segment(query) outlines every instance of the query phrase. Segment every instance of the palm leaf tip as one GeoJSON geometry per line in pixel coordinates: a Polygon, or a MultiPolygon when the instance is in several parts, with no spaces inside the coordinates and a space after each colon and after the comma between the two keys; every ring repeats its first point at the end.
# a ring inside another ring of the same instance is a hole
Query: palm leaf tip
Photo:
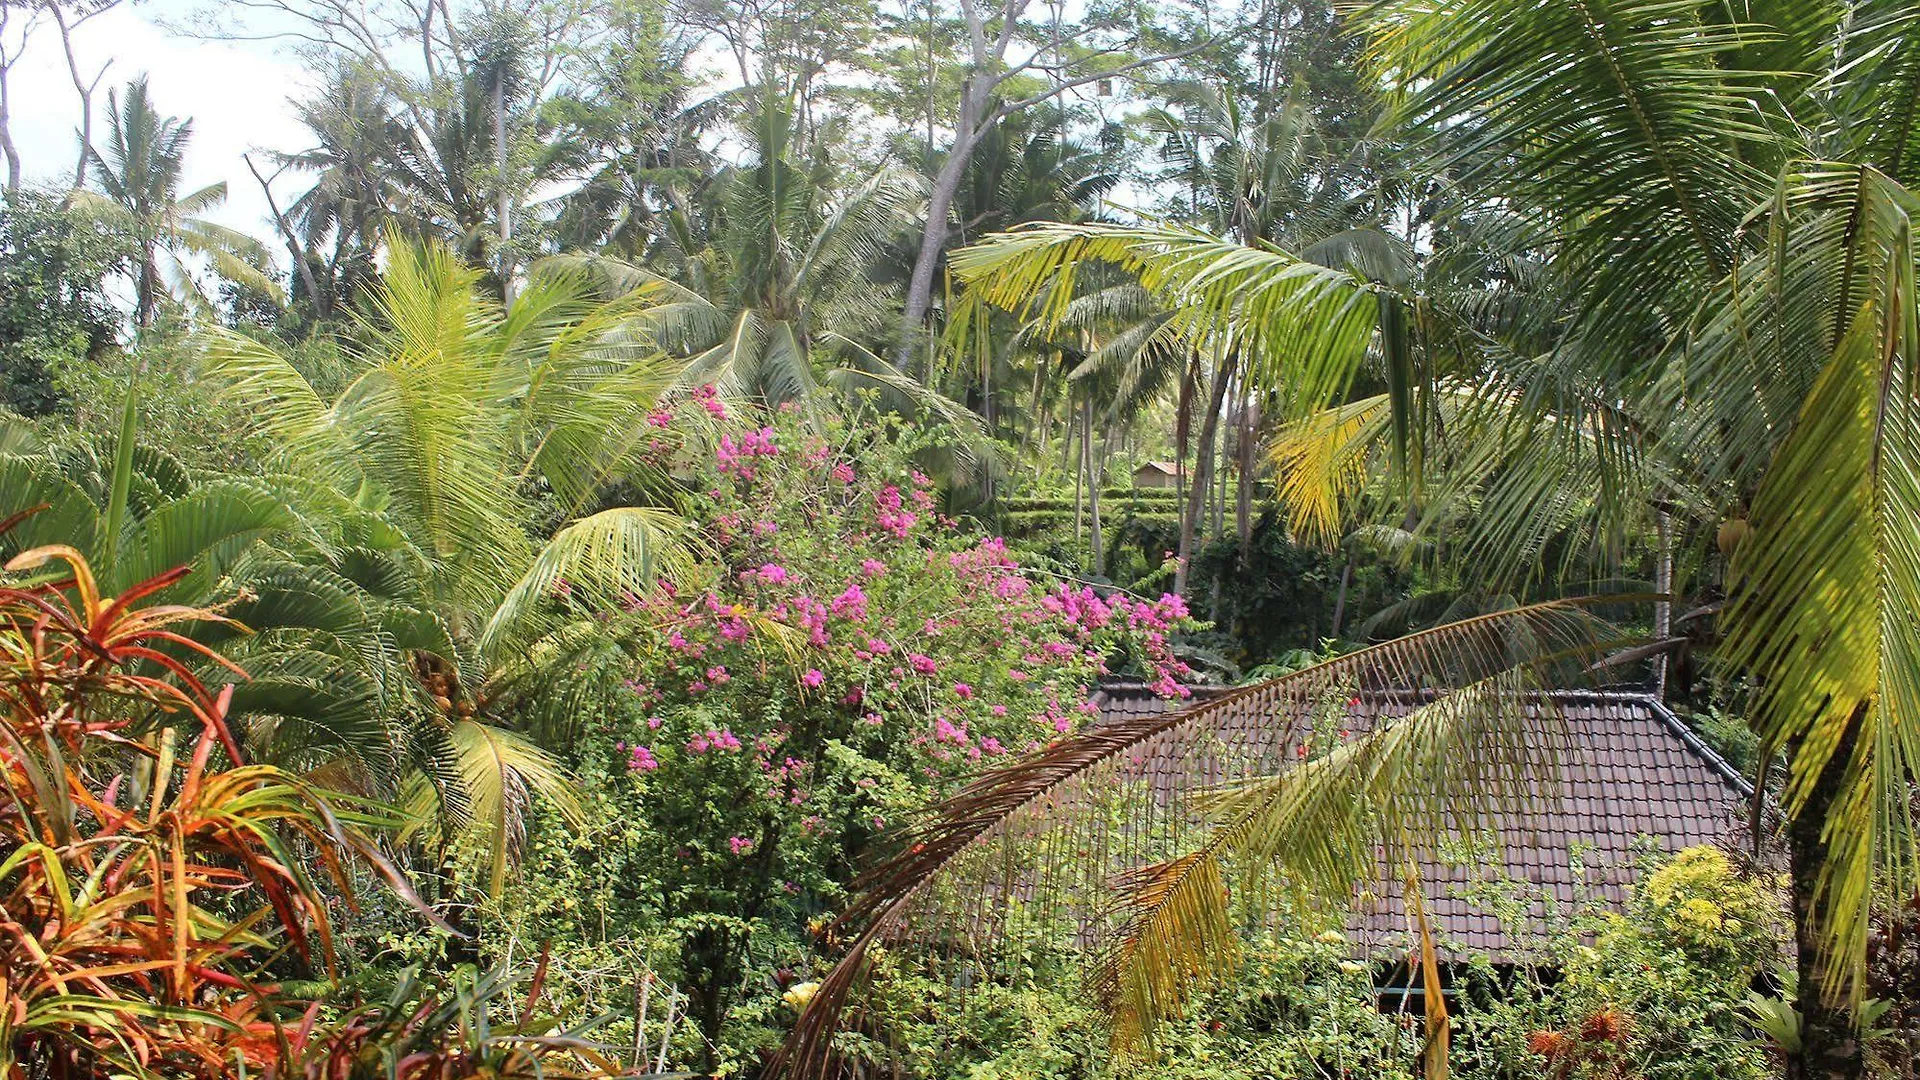
{"type": "Polygon", "coordinates": [[[1229,913],[1229,894],[1215,844],[1176,859],[1117,874],[1111,886],[1119,899],[1114,912],[1125,921],[1113,944],[1095,960],[1086,985],[1109,1018],[1112,1046],[1120,1057],[1154,1049],[1154,1032],[1161,1023],[1182,1017],[1186,1003],[1238,960],[1240,939],[1229,913]]]}

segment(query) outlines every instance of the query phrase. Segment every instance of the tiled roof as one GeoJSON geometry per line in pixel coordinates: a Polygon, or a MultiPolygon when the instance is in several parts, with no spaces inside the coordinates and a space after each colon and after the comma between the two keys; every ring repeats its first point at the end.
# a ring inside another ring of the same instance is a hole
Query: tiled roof
{"type": "MultiPolygon", "coordinates": [[[[1582,889],[1615,904],[1623,900],[1645,843],[1673,852],[1692,845],[1729,843],[1744,835],[1751,790],[1740,774],[1701,742],[1677,717],[1648,695],[1615,692],[1559,692],[1542,696],[1559,709],[1573,746],[1556,807],[1526,820],[1503,822],[1499,834],[1504,866],[1468,866],[1455,859],[1429,858],[1420,870],[1437,939],[1454,959],[1482,953],[1500,959],[1515,951],[1493,915],[1463,894],[1473,882],[1500,878],[1539,887],[1543,896],[1565,909],[1582,889]]],[[[1387,880],[1358,897],[1349,930],[1358,942],[1404,945],[1408,925],[1397,880],[1387,880]]],[[[1155,714],[1194,703],[1163,700],[1140,684],[1116,683],[1099,688],[1093,698],[1104,720],[1155,714]]],[[[1365,695],[1342,723],[1357,731],[1408,712],[1415,700],[1406,695],[1365,695]]],[[[1195,688],[1197,701],[1218,695],[1218,689],[1195,688]]],[[[1545,914],[1536,903],[1533,918],[1545,914]]]]}

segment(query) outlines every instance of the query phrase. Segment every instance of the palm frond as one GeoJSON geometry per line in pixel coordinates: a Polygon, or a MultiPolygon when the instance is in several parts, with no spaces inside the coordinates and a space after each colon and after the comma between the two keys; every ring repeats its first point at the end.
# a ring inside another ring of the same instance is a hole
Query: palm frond
{"type": "Polygon", "coordinates": [[[1542,5],[1524,0],[1466,0],[1437,4],[1405,0],[1380,0],[1360,12],[1360,29],[1371,33],[1370,58],[1402,88],[1392,117],[1420,134],[1441,172],[1454,174],[1465,188],[1533,216],[1541,245],[1565,252],[1571,272],[1593,275],[1592,304],[1614,327],[1643,326],[1649,314],[1712,283],[1732,267],[1736,230],[1748,207],[1765,197],[1772,176],[1751,164],[1742,149],[1773,144],[1772,132],[1754,103],[1805,81],[1793,73],[1740,70],[1736,65],[1747,46],[1778,36],[1764,24],[1732,22],[1689,0],[1598,0],[1542,5]],[[1633,256],[1624,256],[1619,238],[1632,238],[1633,256]]]}
{"type": "Polygon", "coordinates": [[[1861,226],[1846,253],[1854,269],[1848,325],[1766,473],[1753,507],[1754,534],[1740,548],[1733,569],[1737,582],[1727,614],[1727,655],[1758,676],[1750,713],[1767,749],[1792,751],[1783,802],[1789,816],[1817,815],[1826,852],[1811,902],[1822,940],[1820,980],[1827,997],[1857,1001],[1864,983],[1868,921],[1878,873],[1885,871],[1898,890],[1920,879],[1910,792],[1920,776],[1920,631],[1913,619],[1920,597],[1920,410],[1915,397],[1920,380],[1920,305],[1916,301],[1914,226],[1920,199],[1872,170],[1861,170],[1861,226]]]}
{"type": "MultiPolygon", "coordinates": [[[[1339,793],[1371,799],[1403,782],[1425,768],[1434,782],[1464,776],[1472,763],[1438,760],[1446,750],[1477,731],[1510,730],[1484,707],[1489,689],[1453,702],[1462,691],[1485,685],[1508,689],[1499,679],[1601,656],[1607,635],[1584,610],[1585,601],[1568,600],[1521,607],[1410,635],[1163,715],[1120,720],[1088,730],[1014,764],[988,772],[939,805],[900,838],[901,850],[862,878],[853,900],[828,933],[852,932],[851,945],[817,992],[783,1052],[782,1063],[803,1079],[822,1075],[831,1056],[831,1034],[860,977],[870,947],[891,937],[962,935],[975,944],[1011,933],[1010,920],[1062,921],[1098,943],[1109,936],[1087,915],[1115,872],[1145,866],[1130,879],[1139,889],[1185,909],[1199,944],[1162,933],[1148,950],[1190,965],[1225,955],[1215,944],[1212,881],[1202,862],[1177,865],[1195,837],[1208,837],[1214,809],[1237,804],[1206,799],[1225,785],[1277,777],[1262,791],[1288,810],[1253,815],[1303,830],[1329,825],[1340,813],[1401,821],[1408,804],[1342,803],[1339,793]],[[1286,780],[1300,763],[1295,753],[1319,710],[1344,707],[1348,694],[1387,687],[1429,703],[1406,731],[1393,724],[1316,771],[1286,780]],[[1399,777],[1369,776],[1370,767],[1393,763],[1399,777]]],[[[1336,868],[1334,855],[1299,855],[1307,886],[1329,886],[1368,870],[1372,851],[1351,815],[1343,832],[1323,834],[1302,851],[1366,851],[1356,864],[1336,868]]],[[[1509,790],[1505,782],[1481,793],[1459,792],[1458,812],[1435,817],[1446,828],[1477,819],[1478,808],[1509,790]]],[[[1489,776],[1513,777],[1514,743],[1482,747],[1489,776]]],[[[1118,997],[1153,1004],[1171,1001],[1164,987],[1115,986],[1118,997]]],[[[1258,840],[1252,827],[1239,834],[1248,845],[1258,840]]],[[[1505,705],[1491,711],[1513,719],[1505,705]]]]}
{"type": "Polygon", "coordinates": [[[1229,860],[1248,876],[1273,875],[1306,898],[1343,902],[1360,886],[1429,855],[1446,836],[1478,834],[1510,815],[1523,815],[1550,802],[1572,745],[1552,701],[1528,693],[1536,688],[1526,666],[1516,666],[1420,705],[1398,718],[1279,774],[1224,787],[1202,798],[1212,824],[1204,844],[1179,858],[1122,875],[1115,884],[1126,920],[1114,942],[1095,961],[1088,986],[1114,1018],[1115,1050],[1132,1053],[1166,1020],[1177,1018],[1195,994],[1232,969],[1236,951],[1227,887],[1229,860]]]}
{"type": "MultiPolygon", "coordinates": [[[[466,801],[462,814],[479,836],[488,862],[488,895],[497,899],[503,894],[509,868],[524,850],[527,813],[536,797],[551,806],[565,823],[576,827],[585,819],[571,779],[556,760],[539,747],[514,732],[474,720],[464,720],[448,729],[459,786],[466,801]]],[[[412,784],[406,802],[414,814],[414,833],[437,828],[439,816],[427,812],[441,798],[423,777],[412,784]]]]}
{"type": "Polygon", "coordinates": [[[1349,504],[1364,487],[1368,479],[1367,458],[1385,433],[1389,401],[1383,394],[1342,404],[1284,427],[1269,449],[1275,480],[1275,496],[1285,509],[1290,523],[1303,539],[1332,547],[1344,535],[1349,518],[1349,504]]]}
{"type": "Polygon", "coordinates": [[[482,653],[504,658],[520,645],[542,635],[555,619],[555,609],[565,611],[577,602],[592,610],[613,610],[649,589],[657,577],[685,571],[693,542],[685,521],[668,511],[639,507],[616,507],[575,521],[555,533],[494,611],[479,638],[482,653]]]}
{"type": "Polygon", "coordinates": [[[1030,318],[1043,328],[1060,326],[1076,294],[1076,278],[1094,265],[1107,264],[1134,276],[1171,311],[1170,329],[1190,342],[1229,345],[1246,351],[1248,369],[1266,385],[1286,387],[1293,408],[1311,413],[1344,392],[1367,357],[1378,323],[1379,308],[1374,286],[1350,272],[1319,265],[1270,247],[1250,247],[1181,228],[1045,224],[991,237],[950,257],[953,274],[983,301],[1030,318]]]}

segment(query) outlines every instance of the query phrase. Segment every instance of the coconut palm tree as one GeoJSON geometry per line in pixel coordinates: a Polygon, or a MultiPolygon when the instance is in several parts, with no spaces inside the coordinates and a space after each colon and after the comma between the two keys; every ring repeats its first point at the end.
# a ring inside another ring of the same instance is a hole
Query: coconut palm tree
{"type": "Polygon", "coordinates": [[[483,275],[442,246],[419,247],[388,237],[389,264],[358,323],[347,386],[329,400],[271,345],[218,329],[206,335],[207,372],[279,452],[275,463],[312,504],[369,521],[361,536],[343,542],[334,575],[403,609],[410,642],[397,632],[383,638],[437,714],[453,753],[451,784],[412,783],[408,800],[423,809],[438,801],[442,818],[471,819],[488,839],[488,887],[502,888],[527,791],[545,795],[565,811],[572,805],[557,766],[522,733],[510,729],[518,703],[558,674],[545,661],[569,655],[567,642],[685,559],[682,522],[670,508],[627,504],[621,493],[663,489],[647,462],[651,412],[678,369],[631,331],[638,301],[599,302],[583,277],[551,269],[533,274],[510,313],[481,289],[483,275]]]}
{"type": "Polygon", "coordinates": [[[309,299],[317,315],[324,319],[375,277],[375,253],[401,197],[388,158],[406,139],[404,128],[396,116],[393,95],[375,78],[351,68],[341,68],[311,97],[295,106],[300,121],[313,135],[314,145],[298,153],[273,155],[278,165],[314,175],[313,184],[287,207],[287,216],[298,231],[305,257],[313,265],[320,295],[309,299]]]}
{"type": "MultiPolygon", "coordinates": [[[[157,595],[164,602],[217,607],[248,631],[223,622],[184,631],[205,645],[217,645],[248,676],[234,687],[231,705],[235,734],[251,755],[322,777],[332,787],[374,797],[394,797],[412,773],[445,779],[453,765],[443,726],[406,660],[411,654],[455,655],[446,628],[414,602],[409,573],[419,561],[380,516],[289,475],[211,476],[197,474],[162,449],[140,444],[122,461],[113,445],[83,437],[53,438],[15,421],[0,453],[0,480],[9,513],[41,506],[7,534],[0,556],[54,543],[74,548],[88,560],[105,595],[116,595],[156,574],[187,566],[193,572],[157,595]],[[114,491],[125,491],[116,521],[114,491]]],[[[233,673],[186,655],[207,682],[231,680],[233,673]]]]}
{"type": "Polygon", "coordinates": [[[604,256],[554,256],[543,264],[564,273],[590,275],[605,297],[631,297],[639,306],[636,324],[654,347],[681,362],[679,390],[712,385],[724,395],[766,406],[813,406],[836,394],[859,401],[871,398],[883,411],[936,423],[952,436],[921,456],[921,465],[954,487],[990,484],[999,464],[977,414],[891,366],[863,343],[892,325],[888,291],[872,276],[880,251],[919,196],[918,180],[884,169],[849,190],[837,193],[825,164],[797,162],[791,154],[792,118],[784,102],[767,97],[747,130],[755,150],[748,163],[722,171],[699,197],[676,197],[670,210],[655,216],[646,267],[604,256]]]}
{"type": "Polygon", "coordinates": [[[206,220],[201,215],[224,200],[228,191],[223,181],[181,195],[185,151],[192,135],[192,121],[161,115],[152,104],[145,75],[131,80],[122,92],[109,92],[106,147],[90,150],[94,177],[109,207],[122,219],[139,252],[136,273],[136,322],[142,328],[153,325],[162,297],[169,291],[197,307],[212,306],[187,260],[204,257],[218,276],[278,296],[280,288],[261,269],[269,264],[265,248],[249,236],[206,220]]]}
{"type": "MultiPolygon", "coordinates": [[[[1542,354],[1493,357],[1504,371],[1525,370],[1528,389],[1498,445],[1538,438],[1543,421],[1569,446],[1576,432],[1597,450],[1594,472],[1621,515],[1648,512],[1635,494],[1692,519],[1701,538],[1726,514],[1750,506],[1754,532],[1734,553],[1720,653],[1760,687],[1748,715],[1769,758],[1782,761],[1800,967],[1798,1076],[1857,1075],[1860,1050],[1847,1009],[1861,994],[1871,896],[1879,879],[1910,888],[1920,867],[1907,795],[1920,770],[1920,655],[1910,605],[1920,574],[1907,549],[1920,519],[1907,465],[1920,446],[1912,373],[1918,354],[1911,217],[1915,210],[1911,92],[1920,82],[1920,53],[1910,32],[1920,9],[1907,3],[1771,4],[1736,23],[1724,7],[1618,2],[1583,9],[1495,3],[1436,8],[1382,3],[1366,19],[1382,63],[1409,81],[1395,117],[1459,183],[1464,204],[1501,207],[1525,222],[1505,250],[1543,254],[1566,305],[1542,354]],[[1607,423],[1554,401],[1567,388],[1618,404],[1607,423]]],[[[1513,501],[1489,508],[1490,524],[1518,536],[1556,506],[1513,501]]]]}
{"type": "MultiPolygon", "coordinates": [[[[1448,463],[1421,457],[1436,395],[1477,394],[1485,421],[1471,429],[1460,491],[1482,501],[1470,525],[1498,574],[1539,555],[1541,539],[1578,510],[1616,540],[1655,516],[1679,517],[1676,539],[1713,536],[1723,515],[1750,506],[1752,527],[1732,557],[1719,654],[1758,687],[1748,717],[1770,759],[1781,762],[1799,962],[1797,1077],[1858,1076],[1862,1050],[1850,1008],[1860,997],[1872,896],[1887,882],[1896,894],[1920,882],[1910,791],[1920,776],[1920,568],[1910,540],[1920,533],[1920,401],[1913,390],[1920,347],[1913,223],[1920,201],[1911,100],[1920,80],[1919,6],[1893,2],[1839,6],[1794,2],[1742,7],[1656,0],[1543,5],[1518,0],[1380,1],[1360,16],[1380,70],[1400,87],[1391,117],[1453,190],[1443,215],[1499,218],[1478,249],[1491,283],[1472,304],[1352,269],[1327,269],[1282,248],[1163,228],[1046,227],[1015,233],[955,257],[955,272],[1004,303],[1056,318],[1072,299],[1072,278],[1087,261],[1117,264],[1163,295],[1179,332],[1200,332],[1240,352],[1252,377],[1283,388],[1298,417],[1341,404],[1372,363],[1389,368],[1390,439],[1405,482],[1448,463]],[[1392,344],[1391,305],[1412,309],[1406,349],[1392,344]],[[1589,505],[1570,508],[1564,485],[1578,481],[1589,505]]],[[[1115,977],[1136,1020],[1179,996],[1165,979],[1212,968],[1226,955],[1210,906],[1155,906],[1134,951],[1164,975],[1115,977]]],[[[1308,880],[1360,850],[1290,830],[1263,810],[1250,834],[1284,839],[1246,850],[1308,880]]],[[[1434,778],[1368,758],[1360,804],[1379,810],[1434,778]]],[[[1201,863],[1156,863],[1128,881],[1126,903],[1168,896],[1201,863]]],[[[1440,499],[1401,506],[1417,518],[1454,509],[1440,499]]],[[[1333,783],[1340,760],[1290,783],[1333,783]]]]}

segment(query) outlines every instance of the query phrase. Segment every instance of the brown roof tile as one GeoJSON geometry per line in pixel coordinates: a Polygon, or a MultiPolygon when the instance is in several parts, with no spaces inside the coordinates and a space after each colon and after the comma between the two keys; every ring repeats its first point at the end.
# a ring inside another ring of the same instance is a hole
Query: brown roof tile
{"type": "MultiPolygon", "coordinates": [[[[1663,705],[1646,695],[1616,692],[1555,692],[1576,751],[1563,780],[1559,805],[1526,821],[1502,823],[1499,836],[1500,866],[1470,867],[1430,857],[1421,869],[1431,914],[1444,948],[1455,958],[1477,954],[1510,957],[1515,948],[1493,916],[1462,895],[1473,882],[1502,877],[1538,885],[1544,898],[1564,910],[1575,904],[1582,889],[1618,904],[1633,880],[1643,843],[1673,852],[1692,845],[1728,843],[1744,833],[1750,786],[1663,705]],[[1585,876],[1574,867],[1576,850],[1585,876]]],[[[1383,881],[1361,897],[1349,931],[1361,943],[1404,946],[1408,924],[1397,881],[1383,881]]],[[[1166,701],[1139,684],[1117,683],[1101,687],[1093,696],[1104,720],[1157,714],[1192,702],[1166,701]]],[[[1410,696],[1367,694],[1343,722],[1364,731],[1380,720],[1405,714],[1415,702],[1410,696]]],[[[1196,687],[1195,700],[1207,700],[1225,691],[1196,687]]],[[[1545,917],[1540,903],[1530,915],[1545,917]]]]}

